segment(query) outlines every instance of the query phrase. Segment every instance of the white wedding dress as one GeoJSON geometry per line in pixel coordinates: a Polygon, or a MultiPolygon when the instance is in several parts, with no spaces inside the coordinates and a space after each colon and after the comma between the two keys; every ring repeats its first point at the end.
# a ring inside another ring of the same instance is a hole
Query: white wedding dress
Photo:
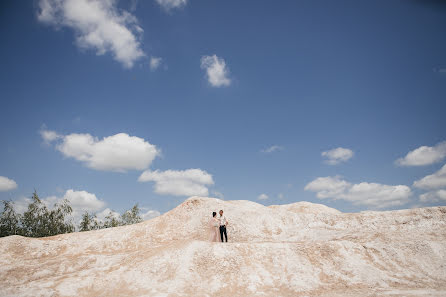
{"type": "Polygon", "coordinates": [[[219,223],[218,219],[215,218],[211,218],[209,221],[208,226],[209,224],[209,241],[214,242],[218,242],[218,232],[219,223]]]}

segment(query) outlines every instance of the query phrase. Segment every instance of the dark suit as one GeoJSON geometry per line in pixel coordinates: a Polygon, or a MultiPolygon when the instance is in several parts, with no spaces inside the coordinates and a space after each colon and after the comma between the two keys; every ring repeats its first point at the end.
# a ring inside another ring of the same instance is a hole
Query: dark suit
{"type": "Polygon", "coordinates": [[[224,242],[223,238],[223,234],[225,236],[226,242],[228,241],[227,238],[227,234],[226,227],[225,225],[221,225],[219,230],[220,230],[221,243],[222,242],[224,242]]]}

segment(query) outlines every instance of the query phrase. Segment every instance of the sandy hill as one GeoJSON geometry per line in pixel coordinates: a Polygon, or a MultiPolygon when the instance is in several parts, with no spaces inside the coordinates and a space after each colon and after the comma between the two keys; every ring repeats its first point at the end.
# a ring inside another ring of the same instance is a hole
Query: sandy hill
{"type": "Polygon", "coordinates": [[[68,234],[38,239],[15,236],[0,238],[0,296],[239,296],[446,296],[446,207],[438,207],[380,212],[343,213],[322,205],[305,202],[268,207],[249,201],[223,201],[219,199],[192,197],[174,209],[157,218],[134,225],[95,231],[68,234]],[[207,242],[207,224],[211,211],[223,209],[230,222],[228,229],[230,244],[207,242]]]}

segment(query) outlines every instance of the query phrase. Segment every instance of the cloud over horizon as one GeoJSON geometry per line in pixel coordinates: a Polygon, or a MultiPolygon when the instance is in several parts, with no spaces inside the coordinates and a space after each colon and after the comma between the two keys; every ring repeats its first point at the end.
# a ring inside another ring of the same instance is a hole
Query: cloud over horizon
{"type": "Polygon", "coordinates": [[[375,183],[362,182],[357,184],[350,183],[344,180],[339,176],[319,177],[307,184],[304,189],[308,191],[316,192],[316,197],[320,199],[327,199],[336,200],[340,199],[351,202],[355,205],[363,205],[379,209],[394,206],[403,205],[407,203],[412,193],[410,187],[403,185],[387,185],[375,183]]]}
{"type": "Polygon", "coordinates": [[[72,158],[83,163],[87,167],[95,170],[125,172],[129,170],[143,170],[149,167],[152,162],[160,153],[156,146],[151,144],[143,139],[135,136],[131,136],[125,133],[120,133],[100,139],[89,134],[79,134],[75,133],[67,135],[60,135],[53,131],[45,130],[41,130],[40,132],[44,141],[48,141],[55,144],[55,148],[59,151],[66,157],[72,158]]]}
{"type": "Polygon", "coordinates": [[[409,152],[405,157],[397,159],[395,163],[400,166],[420,166],[433,164],[441,161],[446,158],[446,141],[444,141],[439,143],[432,147],[428,146],[422,146],[414,150],[409,152]]]}
{"type": "Polygon", "coordinates": [[[188,169],[186,170],[171,170],[161,171],[157,170],[153,171],[147,170],[142,173],[138,179],[139,182],[154,182],[154,191],[161,195],[188,196],[209,196],[208,186],[215,184],[211,175],[202,169],[188,169]]]}
{"type": "MultiPolygon", "coordinates": [[[[70,189],[65,192],[64,196],[60,197],[56,196],[50,196],[43,198],[39,198],[42,202],[47,208],[52,209],[56,203],[59,203],[66,199],[69,201],[71,206],[73,210],[72,216],[74,219],[74,223],[78,224],[80,220],[82,215],[85,211],[92,212],[96,212],[105,207],[106,203],[102,200],[98,199],[95,194],[90,193],[86,191],[78,191],[70,189]]],[[[25,197],[19,199],[14,201],[14,208],[18,213],[23,214],[27,210],[28,204],[32,202],[32,199],[25,197]]]]}
{"type": "Polygon", "coordinates": [[[426,203],[446,202],[446,190],[438,190],[434,191],[431,191],[423,194],[419,196],[420,201],[426,203]]]}
{"type": "Polygon", "coordinates": [[[416,181],[414,181],[413,186],[420,189],[429,190],[429,191],[419,196],[419,200],[422,202],[427,203],[446,202],[446,163],[439,170],[416,181]]]}
{"type": "Polygon", "coordinates": [[[260,194],[257,198],[259,200],[266,200],[270,197],[264,193],[260,194]]]}
{"type": "MultiPolygon", "coordinates": [[[[63,196],[50,196],[40,199],[47,208],[52,209],[56,203],[60,203],[65,199],[67,199],[72,207],[73,211],[71,216],[76,227],[76,228],[82,219],[82,215],[86,212],[91,214],[95,214],[98,222],[103,222],[107,216],[111,213],[115,218],[119,218],[120,214],[107,207],[107,203],[103,200],[98,198],[95,194],[82,190],[77,191],[72,189],[68,189],[63,196]]],[[[28,206],[32,201],[32,199],[25,197],[13,201],[16,212],[22,214],[26,211],[28,206]]],[[[146,207],[140,207],[140,215],[143,220],[150,219],[160,215],[160,212],[146,207]]]]}
{"type": "Polygon", "coordinates": [[[412,186],[422,189],[436,189],[444,187],[446,187],[446,164],[444,165],[443,165],[441,169],[434,173],[426,176],[421,179],[414,182],[412,186]]]}
{"type": "Polygon", "coordinates": [[[144,221],[147,220],[160,216],[162,214],[159,211],[147,208],[148,207],[142,207],[140,208],[142,212],[140,215],[141,217],[144,221]]]}
{"type": "Polygon", "coordinates": [[[136,17],[127,11],[117,7],[117,1],[112,0],[39,0],[39,10],[37,17],[40,22],[59,28],[66,27],[71,28],[75,33],[76,44],[80,49],[95,50],[97,55],[103,55],[107,53],[111,53],[114,59],[119,62],[126,68],[132,68],[135,62],[146,55],[141,48],[140,36],[143,30],[138,24],[136,17]]]}
{"type": "Polygon", "coordinates": [[[68,189],[62,199],[68,199],[71,205],[75,210],[79,210],[93,212],[102,208],[107,204],[102,200],[98,199],[95,194],[90,193],[86,191],[75,191],[72,189],[68,189]]]}

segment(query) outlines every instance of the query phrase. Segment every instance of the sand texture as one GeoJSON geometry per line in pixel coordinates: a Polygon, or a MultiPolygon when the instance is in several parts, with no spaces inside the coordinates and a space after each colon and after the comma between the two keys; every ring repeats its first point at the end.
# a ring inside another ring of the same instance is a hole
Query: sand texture
{"type": "Polygon", "coordinates": [[[191,197],[174,209],[154,219],[138,224],[95,231],[74,233],[36,239],[13,236],[0,239],[0,296],[245,296],[446,296],[446,207],[437,207],[377,212],[343,213],[322,205],[305,202],[269,207],[249,201],[225,201],[213,198],[191,197]],[[229,243],[208,243],[207,225],[211,212],[223,209],[230,223],[228,227],[229,243]]]}

